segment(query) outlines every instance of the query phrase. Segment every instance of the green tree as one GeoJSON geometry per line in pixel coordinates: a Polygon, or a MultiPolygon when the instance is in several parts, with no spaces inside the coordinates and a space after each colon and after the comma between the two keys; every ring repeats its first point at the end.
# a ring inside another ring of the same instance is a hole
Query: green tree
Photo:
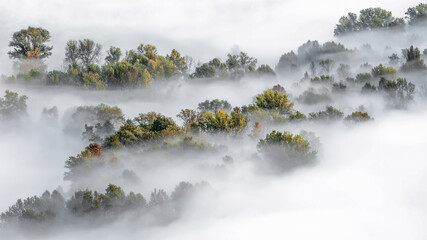
{"type": "Polygon", "coordinates": [[[362,87],[362,93],[372,93],[376,91],[376,87],[368,82],[362,87]]]}
{"type": "Polygon", "coordinates": [[[189,77],[193,78],[212,78],[216,76],[216,71],[215,66],[206,63],[196,68],[194,73],[189,77]]]}
{"type": "Polygon", "coordinates": [[[268,168],[273,171],[284,171],[292,169],[292,168],[310,163],[314,160],[316,156],[316,152],[311,149],[310,144],[302,135],[293,134],[285,131],[285,132],[272,131],[271,133],[267,134],[265,138],[260,140],[257,146],[259,152],[260,152],[266,156],[266,160],[268,164],[268,168]]]}
{"type": "Polygon", "coordinates": [[[105,59],[105,60],[108,64],[112,64],[119,61],[122,54],[120,48],[111,46],[107,51],[107,55],[105,59]]]}
{"type": "Polygon", "coordinates": [[[269,89],[269,90],[264,91],[263,93],[256,96],[256,100],[255,102],[256,106],[263,109],[274,110],[280,113],[281,114],[287,114],[291,113],[294,103],[290,102],[288,99],[288,95],[285,93],[280,92],[269,89]]]}
{"type": "Polygon", "coordinates": [[[101,52],[101,48],[102,48],[100,44],[96,43],[92,40],[88,39],[82,39],[84,40],[79,40],[78,47],[79,58],[82,62],[83,66],[84,65],[95,63],[99,61],[100,54],[101,52]]]}
{"type": "Polygon", "coordinates": [[[387,67],[381,64],[373,68],[372,69],[372,76],[377,77],[388,77],[386,76],[396,77],[397,73],[396,69],[395,69],[392,67],[387,67]]]}
{"type": "Polygon", "coordinates": [[[87,72],[89,73],[83,73],[82,77],[83,83],[83,87],[90,89],[105,90],[105,85],[101,78],[100,74],[91,72],[87,72]]]}
{"type": "Polygon", "coordinates": [[[178,115],[176,116],[184,121],[184,125],[190,125],[196,123],[200,115],[197,111],[189,109],[182,109],[178,115]]]}
{"type": "Polygon", "coordinates": [[[348,13],[347,16],[342,16],[339,20],[339,21],[334,30],[334,35],[337,36],[353,32],[357,32],[361,30],[361,27],[359,22],[357,18],[357,14],[353,13],[348,13]]]}
{"type": "Polygon", "coordinates": [[[384,29],[403,28],[405,25],[404,19],[392,16],[392,12],[379,8],[368,8],[360,11],[358,18],[355,13],[350,13],[346,16],[341,17],[334,31],[334,36],[341,36],[349,33],[369,30],[384,29]]]}
{"type": "Polygon", "coordinates": [[[184,57],[181,57],[181,55],[177,50],[173,49],[171,52],[171,54],[166,56],[167,58],[173,62],[173,63],[181,73],[184,73],[187,69],[187,65],[186,61],[184,57]]]}
{"type": "Polygon", "coordinates": [[[427,4],[420,3],[420,4],[414,7],[410,8],[408,8],[405,14],[407,19],[408,19],[408,24],[413,25],[419,24],[420,23],[424,23],[427,19],[427,4]]]}
{"type": "Polygon", "coordinates": [[[346,116],[344,120],[348,121],[357,122],[364,122],[369,121],[374,119],[370,117],[368,113],[364,112],[356,111],[351,113],[353,114],[346,116]]]}
{"type": "Polygon", "coordinates": [[[35,196],[26,198],[22,200],[18,199],[16,203],[9,207],[8,211],[1,213],[0,218],[3,223],[39,223],[48,221],[52,221],[56,216],[63,212],[65,205],[65,201],[63,197],[59,192],[55,190],[51,194],[49,191],[45,191],[40,197],[35,196]]]}
{"type": "Polygon", "coordinates": [[[310,113],[309,116],[311,120],[334,121],[343,119],[343,112],[339,111],[339,110],[334,108],[331,106],[327,106],[325,111],[320,111],[316,113],[310,113]]]}
{"type": "MultiPolygon", "coordinates": [[[[103,66],[102,73],[106,81],[110,87],[134,87],[140,82],[138,78],[139,70],[137,66],[130,63],[126,61],[116,62],[115,63],[103,66]]],[[[144,76],[147,77],[149,76],[144,76]]]]}
{"type": "Polygon", "coordinates": [[[364,83],[368,82],[372,80],[372,75],[369,73],[360,73],[356,75],[356,82],[363,83],[364,83]]]}
{"type": "Polygon", "coordinates": [[[325,59],[327,60],[321,60],[319,63],[319,64],[322,68],[324,73],[327,75],[329,75],[330,72],[334,65],[334,61],[330,59],[325,59]]]}
{"type": "Polygon", "coordinates": [[[84,173],[87,170],[93,169],[93,168],[103,164],[105,159],[105,157],[101,146],[95,143],[86,147],[85,150],[76,156],[70,156],[68,160],[65,163],[65,168],[70,170],[64,174],[64,180],[74,180],[84,173]]]}
{"type": "Polygon", "coordinates": [[[291,52],[283,54],[280,58],[278,63],[275,69],[278,74],[295,73],[299,72],[300,70],[299,64],[298,61],[298,57],[292,50],[291,52]]]}
{"type": "Polygon", "coordinates": [[[259,66],[256,71],[262,76],[264,76],[275,77],[276,75],[272,68],[268,65],[262,64],[264,65],[259,66]]]}
{"type": "Polygon", "coordinates": [[[65,62],[69,64],[70,65],[77,64],[77,62],[79,58],[79,48],[77,40],[70,40],[66,43],[65,52],[65,62]]]}
{"type": "Polygon", "coordinates": [[[27,29],[23,29],[13,34],[12,39],[9,43],[9,47],[13,47],[13,50],[8,52],[9,57],[13,59],[18,59],[35,58],[42,59],[46,58],[52,54],[53,47],[45,44],[50,41],[50,32],[42,28],[37,28],[29,26],[27,29]]]}
{"type": "Polygon", "coordinates": [[[246,127],[249,120],[245,115],[236,109],[230,114],[222,110],[218,110],[213,113],[209,112],[205,112],[200,115],[197,125],[202,131],[214,133],[228,133],[230,132],[239,133],[246,127]]]}
{"type": "Polygon", "coordinates": [[[220,110],[230,111],[232,107],[230,103],[228,101],[224,100],[215,99],[210,101],[209,100],[205,100],[205,101],[198,104],[198,109],[201,111],[216,111],[222,109],[220,110]]]}
{"type": "Polygon", "coordinates": [[[153,80],[150,74],[147,69],[144,69],[141,74],[141,76],[142,84],[144,88],[149,88],[152,84],[153,80]]]}
{"type": "Polygon", "coordinates": [[[404,72],[416,71],[420,71],[427,70],[427,66],[424,64],[424,60],[422,59],[421,58],[421,54],[419,49],[412,46],[408,49],[404,49],[403,51],[403,55],[404,55],[406,59],[406,63],[401,66],[400,70],[404,72]]]}
{"type": "Polygon", "coordinates": [[[0,119],[4,120],[9,119],[14,119],[22,117],[27,115],[27,106],[26,102],[28,98],[24,95],[19,96],[19,94],[18,93],[7,90],[6,89],[4,98],[0,98],[0,119]]]}
{"type": "Polygon", "coordinates": [[[396,80],[389,80],[384,77],[383,76],[379,82],[378,90],[384,92],[388,98],[394,106],[400,108],[405,107],[406,103],[411,102],[409,101],[413,100],[413,95],[415,91],[415,86],[413,83],[409,82],[404,78],[399,78],[396,80]]]}

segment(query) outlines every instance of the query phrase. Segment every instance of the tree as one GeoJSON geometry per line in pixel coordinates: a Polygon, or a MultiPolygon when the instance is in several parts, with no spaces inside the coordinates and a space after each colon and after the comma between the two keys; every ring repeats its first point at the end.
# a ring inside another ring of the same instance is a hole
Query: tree
{"type": "Polygon", "coordinates": [[[404,78],[399,78],[395,81],[393,80],[389,80],[384,77],[383,76],[379,82],[378,90],[384,92],[388,98],[390,100],[391,100],[395,107],[404,107],[406,103],[412,100],[413,98],[413,94],[415,91],[415,86],[413,83],[409,82],[404,78]]]}
{"type": "Polygon", "coordinates": [[[339,111],[339,110],[334,108],[331,106],[327,106],[326,109],[326,111],[320,111],[316,113],[310,113],[309,116],[311,120],[334,121],[343,119],[343,112],[339,111]]]}
{"type": "Polygon", "coordinates": [[[249,57],[247,53],[241,51],[237,58],[238,60],[239,66],[244,69],[247,70],[249,66],[254,67],[254,69],[257,63],[257,59],[253,58],[254,57],[249,57]]]}
{"type": "Polygon", "coordinates": [[[417,71],[427,70],[427,66],[424,64],[424,60],[422,59],[421,58],[421,54],[419,49],[412,46],[408,49],[401,50],[403,54],[406,59],[406,63],[401,66],[400,70],[404,72],[417,71]]]}
{"type": "Polygon", "coordinates": [[[397,75],[397,70],[392,67],[387,67],[381,64],[373,68],[372,69],[372,76],[375,77],[389,76],[394,77],[397,75]]]}
{"type": "Polygon", "coordinates": [[[323,102],[324,102],[328,103],[332,101],[332,99],[329,93],[329,92],[330,91],[325,88],[319,90],[321,91],[315,89],[311,87],[310,87],[300,95],[297,100],[300,102],[311,105],[312,104],[317,104],[323,102]]]}
{"type": "Polygon", "coordinates": [[[291,52],[283,54],[280,58],[278,63],[275,69],[277,73],[281,74],[292,73],[296,73],[300,71],[300,69],[298,61],[298,57],[292,50],[291,52]]]}
{"type": "Polygon", "coordinates": [[[0,119],[4,120],[9,119],[15,119],[27,115],[27,106],[26,102],[28,98],[24,95],[19,96],[18,93],[7,90],[6,89],[4,98],[0,98],[0,119]]]}
{"type": "Polygon", "coordinates": [[[51,193],[49,191],[45,191],[40,197],[35,196],[24,199],[23,200],[19,199],[17,201],[14,205],[10,206],[8,210],[0,215],[2,222],[10,224],[13,223],[39,223],[52,220],[59,214],[64,211],[65,204],[65,200],[61,194],[56,190],[51,193]]]}
{"type": "Polygon", "coordinates": [[[355,32],[360,31],[360,24],[357,18],[357,14],[353,13],[348,13],[348,15],[346,16],[341,17],[339,20],[339,22],[334,30],[334,35],[337,36],[342,35],[346,33],[355,32]]]}
{"type": "Polygon", "coordinates": [[[315,77],[310,79],[311,84],[312,83],[321,84],[330,84],[334,82],[333,76],[332,78],[330,75],[322,75],[319,77],[315,77]]]}
{"type": "Polygon", "coordinates": [[[66,43],[65,52],[65,62],[69,64],[70,65],[77,64],[77,62],[79,58],[79,49],[77,40],[70,40],[66,43]]]}
{"type": "Polygon", "coordinates": [[[345,91],[347,87],[344,83],[345,82],[341,81],[338,83],[333,83],[332,90],[333,92],[337,93],[341,93],[345,92],[345,91]]]}
{"type": "Polygon", "coordinates": [[[170,55],[167,55],[167,59],[168,58],[171,60],[181,73],[184,73],[187,69],[187,65],[186,60],[183,56],[182,58],[181,55],[177,50],[173,49],[170,55]]]}
{"type": "Polygon", "coordinates": [[[395,66],[399,64],[400,59],[396,53],[393,53],[392,55],[388,57],[389,59],[389,64],[395,66]]]}
{"type": "Polygon", "coordinates": [[[23,29],[13,34],[12,39],[9,43],[9,47],[13,47],[13,50],[8,52],[9,57],[12,59],[20,59],[18,60],[29,58],[43,59],[48,57],[52,54],[51,52],[54,47],[45,44],[50,41],[50,32],[42,28],[37,28],[29,26],[27,29],[23,29]]]}
{"type": "Polygon", "coordinates": [[[102,73],[105,79],[109,86],[114,87],[134,87],[140,83],[144,84],[143,80],[146,79],[145,84],[149,85],[149,80],[151,79],[151,75],[145,75],[145,68],[143,71],[140,80],[142,81],[138,81],[139,74],[140,70],[137,66],[130,63],[126,61],[120,62],[115,62],[111,64],[103,66],[102,73]]]}
{"type": "Polygon", "coordinates": [[[268,134],[267,134],[265,138],[260,140],[257,146],[258,150],[262,153],[267,157],[268,165],[267,167],[271,170],[276,171],[284,171],[289,170],[295,167],[304,165],[312,162],[316,157],[316,152],[311,150],[310,143],[302,135],[294,134],[287,132],[279,132],[275,130],[268,134]]]}
{"type": "Polygon", "coordinates": [[[84,73],[82,74],[83,86],[84,88],[101,90],[105,90],[105,85],[101,78],[100,74],[91,72],[87,72],[89,73],[84,73]]]}
{"type": "Polygon", "coordinates": [[[344,120],[348,121],[357,122],[364,122],[369,121],[374,119],[370,117],[368,113],[364,112],[356,111],[357,112],[352,112],[352,114],[347,116],[344,120]]]}
{"type": "Polygon", "coordinates": [[[104,123],[109,120],[114,126],[116,126],[124,122],[124,117],[122,111],[119,107],[115,106],[111,106],[104,104],[100,104],[96,106],[79,106],[74,112],[71,117],[74,122],[85,124],[84,123],[92,124],[94,125],[98,123],[104,123]]]}
{"type": "Polygon", "coordinates": [[[143,87],[145,88],[149,88],[152,84],[153,80],[151,75],[150,74],[147,69],[144,69],[141,74],[141,78],[143,87]]]}
{"type": "Polygon", "coordinates": [[[286,94],[286,91],[284,87],[279,84],[275,85],[274,85],[272,89],[274,91],[275,91],[286,94]]]}
{"type": "Polygon", "coordinates": [[[104,154],[100,145],[94,143],[86,147],[85,150],[76,156],[70,156],[69,158],[65,163],[65,168],[70,170],[64,174],[64,180],[74,180],[80,176],[84,171],[89,170],[104,163],[104,154]]]}
{"type": "Polygon", "coordinates": [[[373,85],[367,82],[362,88],[362,93],[372,93],[376,91],[376,87],[373,85]]]}
{"type": "Polygon", "coordinates": [[[316,65],[313,60],[312,62],[311,60],[310,67],[309,65],[310,72],[313,77],[316,76],[316,65]]]}
{"type": "Polygon", "coordinates": [[[372,81],[372,75],[369,73],[360,73],[356,75],[356,82],[360,83],[369,82],[371,79],[372,81]]]}
{"type": "Polygon", "coordinates": [[[145,56],[147,58],[153,60],[157,59],[157,53],[158,55],[157,49],[154,45],[146,44],[148,45],[141,44],[137,47],[137,51],[141,54],[145,56]]]}
{"type": "Polygon", "coordinates": [[[333,60],[329,59],[325,59],[327,60],[321,60],[319,63],[320,66],[322,67],[323,71],[326,75],[329,75],[330,72],[334,65],[334,64],[333,60]]]}
{"type": "Polygon", "coordinates": [[[405,23],[403,18],[397,18],[392,16],[392,12],[379,8],[368,8],[360,11],[359,15],[352,13],[348,13],[348,15],[340,18],[339,22],[334,30],[334,36],[342,36],[351,33],[363,31],[369,31],[379,29],[393,29],[397,27],[402,28],[404,27],[405,23]]]}
{"type": "Polygon", "coordinates": [[[409,8],[407,10],[405,14],[407,19],[408,19],[408,24],[413,25],[424,23],[427,19],[427,4],[420,3],[420,4],[415,7],[409,8]]]}
{"type": "Polygon", "coordinates": [[[262,65],[258,67],[256,71],[262,76],[273,77],[277,76],[276,75],[272,68],[269,65],[263,64],[262,65]]]}
{"type": "Polygon", "coordinates": [[[79,40],[78,49],[79,57],[83,64],[85,65],[95,63],[99,61],[100,53],[102,48],[100,44],[96,43],[92,40],[88,39],[82,39],[84,40],[79,40]]]}
{"type": "Polygon", "coordinates": [[[122,54],[120,48],[111,46],[107,52],[107,56],[106,56],[105,60],[108,64],[112,64],[119,61],[122,54]]]}
{"type": "Polygon", "coordinates": [[[310,40],[298,47],[297,54],[298,52],[298,60],[300,64],[305,64],[317,60],[318,56],[322,54],[322,47],[319,43],[318,41],[310,41],[310,40]]]}
{"type": "Polygon", "coordinates": [[[200,115],[197,111],[188,109],[182,109],[178,115],[176,116],[179,118],[183,120],[185,127],[192,129],[198,128],[197,127],[197,123],[200,116],[200,115]]]}
{"type": "Polygon", "coordinates": [[[212,113],[210,112],[206,112],[202,113],[198,119],[197,125],[202,131],[214,133],[230,133],[228,132],[240,133],[246,126],[249,120],[244,114],[239,111],[240,110],[235,109],[231,114],[222,110],[218,110],[212,113]]]}
{"type": "Polygon", "coordinates": [[[351,69],[349,65],[344,64],[340,64],[340,65],[337,70],[337,72],[340,77],[345,79],[346,78],[350,76],[351,74],[351,69]]]}
{"type": "Polygon", "coordinates": [[[170,118],[168,118],[164,116],[159,116],[153,121],[152,125],[149,130],[155,132],[160,132],[167,129],[168,127],[172,126],[176,126],[175,122],[170,118]]]}
{"type": "Polygon", "coordinates": [[[198,104],[198,109],[202,111],[209,111],[213,112],[222,109],[220,110],[230,111],[232,107],[230,103],[228,101],[224,100],[215,99],[210,101],[209,100],[205,100],[205,101],[198,104]]]}
{"type": "Polygon", "coordinates": [[[216,76],[216,71],[215,67],[209,64],[206,63],[202,65],[201,66],[196,68],[195,72],[189,77],[193,78],[212,78],[216,76]]]}
{"type": "Polygon", "coordinates": [[[294,103],[290,102],[288,99],[288,95],[284,93],[276,91],[274,91],[270,89],[263,92],[263,93],[256,96],[256,101],[255,103],[257,107],[270,110],[274,110],[280,113],[281,114],[289,114],[292,110],[294,103]]]}

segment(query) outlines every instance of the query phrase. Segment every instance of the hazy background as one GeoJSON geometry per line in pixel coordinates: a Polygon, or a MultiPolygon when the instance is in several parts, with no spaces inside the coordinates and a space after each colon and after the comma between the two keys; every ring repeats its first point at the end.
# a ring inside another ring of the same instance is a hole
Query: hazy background
{"type": "Polygon", "coordinates": [[[121,47],[123,50],[135,48],[141,43],[150,43],[156,45],[162,55],[168,53],[175,48],[183,54],[206,61],[216,57],[224,57],[235,45],[257,58],[259,63],[267,63],[274,67],[277,63],[281,54],[295,49],[300,45],[310,39],[322,42],[332,40],[333,30],[340,17],[350,12],[358,13],[362,9],[370,7],[380,7],[392,11],[394,16],[403,17],[407,8],[417,5],[419,1],[412,0],[402,1],[371,0],[347,1],[327,0],[323,1],[269,0],[256,1],[252,0],[168,0],[156,1],[126,0],[122,1],[110,0],[89,1],[83,0],[16,0],[12,1],[2,0],[0,4],[0,73],[10,73],[12,62],[7,58],[8,44],[12,33],[28,26],[39,26],[49,30],[52,36],[53,54],[48,61],[49,69],[56,68],[62,65],[65,43],[71,39],[91,38],[103,45],[103,54],[110,45],[121,47]]]}

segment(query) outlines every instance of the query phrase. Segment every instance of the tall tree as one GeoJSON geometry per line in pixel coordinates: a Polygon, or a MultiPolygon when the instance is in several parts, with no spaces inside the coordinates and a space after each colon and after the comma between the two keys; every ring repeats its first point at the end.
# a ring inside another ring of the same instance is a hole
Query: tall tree
{"type": "Polygon", "coordinates": [[[71,65],[75,64],[79,58],[79,49],[77,40],[70,40],[66,43],[65,52],[65,62],[71,65]]]}
{"type": "Polygon", "coordinates": [[[102,48],[100,44],[96,43],[92,40],[88,39],[82,39],[84,40],[79,40],[79,57],[84,65],[91,64],[99,61],[100,53],[102,48]]]}
{"type": "Polygon", "coordinates": [[[54,48],[45,44],[50,40],[50,33],[45,29],[41,28],[37,28],[29,26],[27,29],[23,29],[13,34],[12,39],[9,43],[9,47],[13,47],[13,50],[8,52],[9,57],[12,59],[21,59],[34,58],[41,59],[46,58],[52,54],[51,51],[54,48]]]}

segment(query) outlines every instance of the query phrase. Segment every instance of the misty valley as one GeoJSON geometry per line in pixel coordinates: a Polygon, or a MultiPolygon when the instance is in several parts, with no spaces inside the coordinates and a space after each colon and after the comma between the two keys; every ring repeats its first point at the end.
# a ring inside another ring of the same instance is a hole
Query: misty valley
{"type": "Polygon", "coordinates": [[[284,52],[274,65],[260,62],[257,57],[235,47],[225,56],[213,56],[208,62],[183,54],[176,48],[164,54],[153,44],[144,43],[126,50],[116,46],[105,46],[89,38],[71,39],[62,46],[50,45],[51,33],[42,26],[29,26],[10,34],[8,55],[13,64],[13,73],[0,76],[0,148],[1,158],[0,239],[141,239],[319,239],[419,239],[425,239],[427,214],[425,182],[427,178],[427,164],[425,160],[427,104],[427,4],[421,4],[406,9],[405,16],[399,17],[382,8],[366,8],[357,13],[349,13],[337,20],[331,41],[308,40],[293,51],[284,52]],[[52,68],[46,62],[54,50],[65,49],[62,68],[52,68]]]}

